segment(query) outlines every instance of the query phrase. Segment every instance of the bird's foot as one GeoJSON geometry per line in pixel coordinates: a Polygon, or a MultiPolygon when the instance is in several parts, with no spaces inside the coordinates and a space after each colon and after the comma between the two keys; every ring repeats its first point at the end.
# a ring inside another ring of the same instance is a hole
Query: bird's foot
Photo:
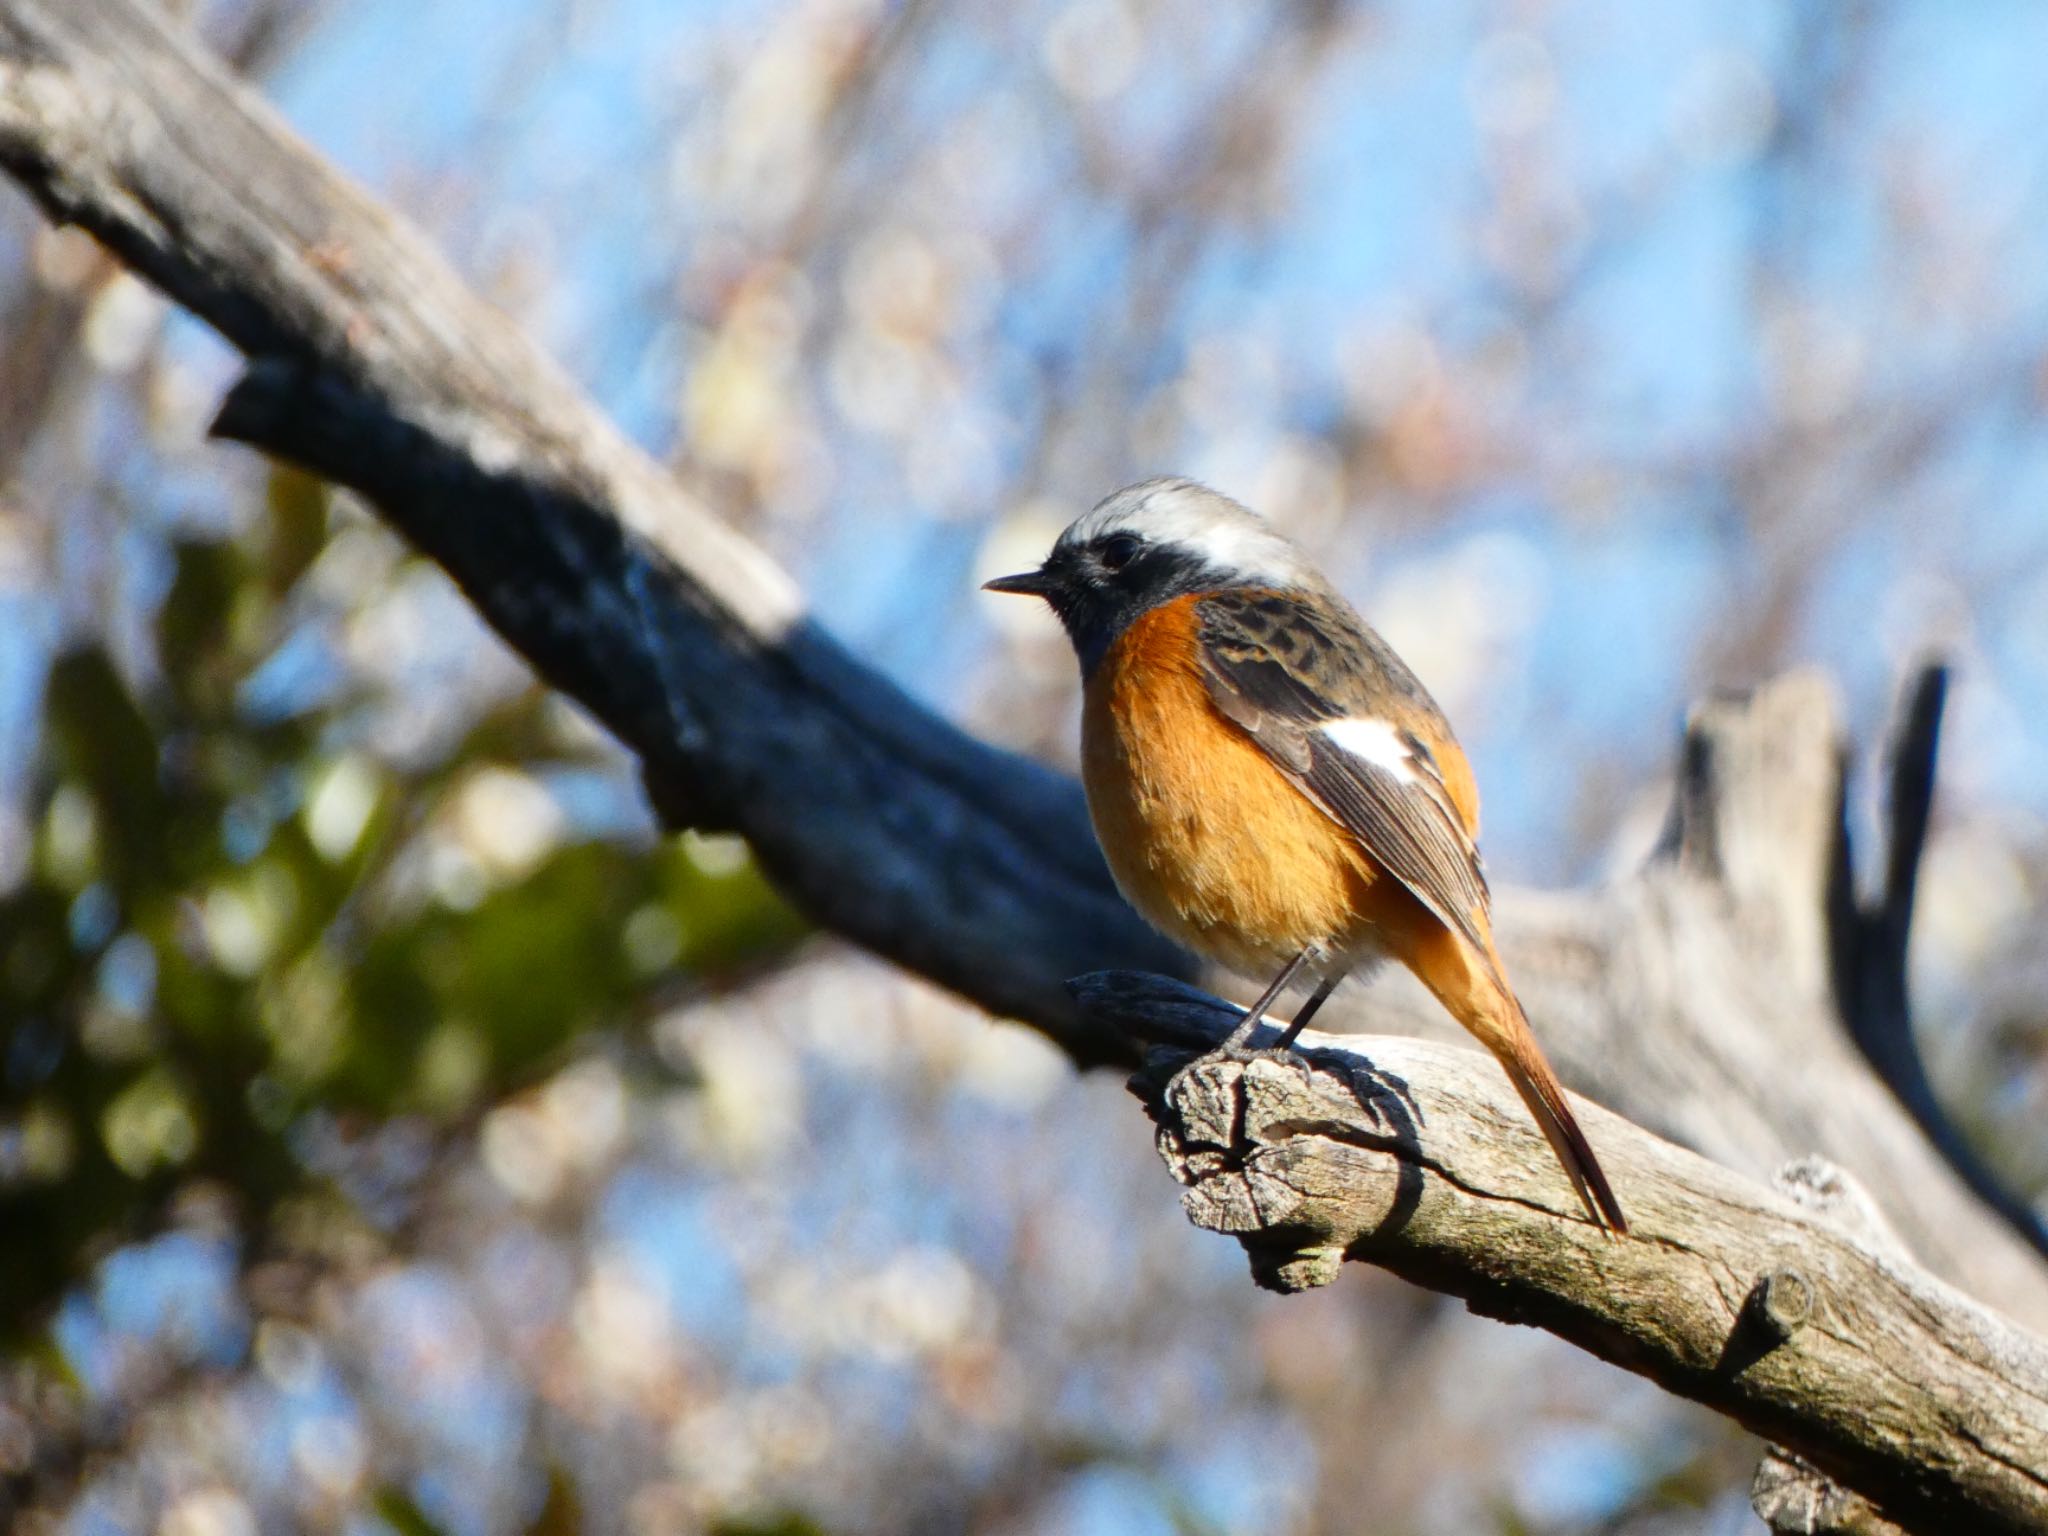
{"type": "MultiPolygon", "coordinates": [[[[1246,1039],[1236,1033],[1190,1060],[1173,1075],[1167,1091],[1171,1092],[1192,1074],[1222,1065],[1234,1065],[1242,1071],[1261,1061],[1307,1070],[1306,1057],[1292,1044],[1251,1044],[1258,1035],[1254,1032],[1246,1039]]],[[[1269,1032],[1266,1039],[1273,1040],[1273,1035],[1269,1032]]]]}
{"type": "Polygon", "coordinates": [[[1306,1058],[1296,1046],[1274,1044],[1254,1045],[1225,1041],[1198,1058],[1198,1062],[1228,1062],[1243,1066],[1259,1061],[1268,1061],[1278,1063],[1301,1063],[1306,1058]]]}

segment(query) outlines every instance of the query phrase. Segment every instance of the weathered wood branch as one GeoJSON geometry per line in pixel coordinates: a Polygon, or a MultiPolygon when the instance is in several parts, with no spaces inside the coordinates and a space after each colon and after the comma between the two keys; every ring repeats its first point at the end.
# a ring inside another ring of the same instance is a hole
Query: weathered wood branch
{"type": "Polygon", "coordinates": [[[819,923],[1049,1033],[1081,1062],[1110,1060],[1121,1043],[1080,1029],[1060,979],[1081,970],[1130,962],[1188,975],[1190,964],[1122,904],[1091,842],[1077,786],[1037,764],[976,741],[920,707],[810,624],[786,575],[708,513],[614,427],[508,319],[472,294],[417,233],[312,154],[261,100],[229,78],[173,22],[136,0],[12,0],[0,6],[0,160],[57,221],[78,224],[247,355],[250,367],[221,410],[216,430],[355,488],[455,578],[486,618],[550,682],[582,703],[642,758],[651,793],[673,824],[740,829],[785,891],[819,923]]]}
{"type": "Polygon", "coordinates": [[[1882,880],[1871,893],[1858,893],[1846,836],[1838,839],[1828,887],[1830,946],[1838,1008],[1853,1040],[1931,1141],[1977,1195],[2026,1236],[2038,1252],[2048,1253],[2048,1220],[2005,1188],[1940,1105],[1914,1038],[1907,980],[1908,943],[1921,863],[1933,810],[1936,758],[1949,672],[1943,665],[1922,665],[1905,690],[1885,759],[1886,818],[1889,834],[1882,880]]]}
{"type": "MultiPolygon", "coordinates": [[[[0,0],[0,162],[55,220],[79,225],[246,354],[249,369],[220,412],[219,431],[351,486],[450,573],[501,635],[639,755],[654,802],[670,822],[741,830],[780,886],[819,923],[1049,1035],[1083,1063],[1130,1060],[1126,1042],[1074,1009],[1061,978],[1114,966],[1193,976],[1194,965],[1146,929],[1113,892],[1071,781],[964,735],[858,663],[808,621],[790,583],[623,437],[508,320],[473,295],[413,230],[321,161],[264,104],[141,0],[0,0]]],[[[1611,885],[1573,894],[1501,893],[1499,930],[1538,1030],[1566,1080],[1669,1138],[1757,1175],[1807,1151],[1824,1154],[1870,1187],[1921,1261],[2024,1320],[2048,1324],[2048,1268],[1964,1185],[1850,1041],[1886,1039],[1871,1055],[1899,1083],[1903,1012],[1873,1033],[1855,1017],[1873,990],[1834,982],[1872,959],[1864,944],[1891,945],[1903,1010],[1903,926],[1836,922],[1849,881],[1839,718],[1823,685],[1793,677],[1746,703],[1709,704],[1691,722],[1669,837],[1645,869],[1611,885]]],[[[1443,1030],[1427,1001],[1376,990],[1347,1010],[1381,1029],[1443,1030]]],[[[1909,871],[1918,845],[1893,842],[1909,871]]]]}
{"type": "Polygon", "coordinates": [[[1495,1064],[1477,1049],[1404,1038],[1304,1035],[1307,1059],[1194,1059],[1225,1036],[1240,1010],[1176,982],[1119,972],[1076,982],[1085,1013],[1154,1047],[1132,1084],[1160,1126],[1159,1145],[1195,1224],[1239,1238],[1259,1284],[1286,1292],[1329,1283],[1344,1260],[1363,1260],[1464,1300],[1475,1313],[1541,1327],[1739,1421],[1863,1498],[1886,1518],[1917,1531],[2040,1532],[2048,1529],[2048,1345],[1814,1207],[1731,1172],[1589,1104],[1579,1114],[1632,1217],[1632,1236],[1614,1240],[1587,1222],[1542,1138],[1495,1064]]]}
{"type": "MultiPolygon", "coordinates": [[[[1903,1526],[1887,1518],[1869,1499],[1834,1480],[1796,1452],[1773,1446],[1761,1461],[1751,1484],[1752,1506],[1778,1536],[1904,1536],[1903,1526]]],[[[1887,1261],[1910,1267],[1910,1258],[1865,1189],[1823,1159],[1807,1158],[1785,1165],[1774,1181],[1774,1187],[1806,1208],[1828,1217],[1874,1254],[1887,1261]]]]}

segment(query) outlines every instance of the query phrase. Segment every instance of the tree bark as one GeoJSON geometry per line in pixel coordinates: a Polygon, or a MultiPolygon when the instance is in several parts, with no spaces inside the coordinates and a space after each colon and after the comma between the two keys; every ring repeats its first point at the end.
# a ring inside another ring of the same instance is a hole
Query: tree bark
{"type": "Polygon", "coordinates": [[[1115,963],[1192,975],[1190,963],[1122,904],[1093,845],[1076,785],[1043,767],[965,736],[854,660],[805,618],[796,588],[768,559],[709,515],[595,409],[511,322],[470,293],[417,233],[312,154],[265,104],[224,74],[184,32],[136,0],[12,0],[0,5],[0,160],[57,221],[77,224],[247,355],[249,368],[222,408],[215,430],[355,488],[452,575],[488,620],[551,683],[578,700],[641,757],[651,793],[671,824],[742,830],[785,893],[822,925],[1050,1034],[1081,1063],[1107,1061],[1122,1045],[1080,1028],[1061,978],[1115,963]]]}
{"type": "MultiPolygon", "coordinates": [[[[1330,1283],[1345,1259],[1367,1261],[1464,1300],[1474,1313],[1538,1326],[1742,1422],[1910,1530],[1993,1532],[2048,1531],[2048,1345],[1851,1229],[1827,1207],[1771,1190],[1584,1102],[1577,1111],[1632,1220],[1630,1236],[1614,1239],[1588,1221],[1543,1138],[1495,1062],[1476,1049],[1405,1038],[1303,1035],[1301,1057],[1202,1055],[1226,1036],[1240,1010],[1183,985],[1129,972],[1078,980],[1084,1011],[1156,1047],[1132,1084],[1160,1126],[1159,1145],[1196,1225],[1238,1237],[1260,1285],[1287,1292],[1330,1283]]],[[[1834,1171],[1810,1164],[1791,1171],[1791,1180],[1848,1200],[1834,1171]]]]}
{"type": "MultiPolygon", "coordinates": [[[[970,738],[861,665],[810,622],[789,579],[696,504],[610,424],[507,319],[474,296],[411,228],[325,164],[183,32],[139,0],[0,0],[0,162],[55,220],[79,225],[243,352],[249,367],[221,410],[217,431],[351,486],[449,572],[501,635],[639,755],[652,798],[668,822],[743,831],[770,875],[818,923],[1047,1034],[1084,1065],[1133,1060],[1127,1039],[1075,1005],[1061,979],[1113,967],[1195,978],[1196,964],[1147,929],[1118,898],[1094,847],[1078,788],[1057,773],[970,738]]],[[[1689,723],[1668,835],[1645,868],[1608,886],[1572,893],[1501,892],[1498,929],[1537,1029],[1565,1079],[1660,1135],[1757,1177],[1804,1153],[1822,1154],[1867,1186],[1920,1262],[2030,1325],[2048,1325],[2048,1282],[2038,1221],[2014,1200],[1981,1201],[1886,1085],[1889,1080],[1939,1132],[1939,1107],[1919,1088],[1902,983],[1915,838],[1894,839],[1894,877],[1875,907],[1858,897],[1842,811],[1844,742],[1826,685],[1794,675],[1745,702],[1709,702],[1689,723]]],[[[1376,987],[1327,1017],[1435,1035],[1448,1026],[1417,994],[1376,987]]]]}

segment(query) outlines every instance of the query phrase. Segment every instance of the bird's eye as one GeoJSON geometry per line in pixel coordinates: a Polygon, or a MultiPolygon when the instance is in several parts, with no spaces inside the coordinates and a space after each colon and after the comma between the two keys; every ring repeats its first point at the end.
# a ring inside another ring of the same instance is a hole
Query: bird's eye
{"type": "Polygon", "coordinates": [[[1099,559],[1102,566],[1112,573],[1120,571],[1129,565],[1140,551],[1141,541],[1135,534],[1121,533],[1112,536],[1103,543],[1099,552],[1099,559]]]}

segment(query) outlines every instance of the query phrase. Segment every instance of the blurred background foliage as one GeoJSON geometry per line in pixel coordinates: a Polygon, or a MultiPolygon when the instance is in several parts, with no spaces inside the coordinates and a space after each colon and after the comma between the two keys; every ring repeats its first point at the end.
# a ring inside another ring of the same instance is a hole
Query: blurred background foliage
{"type": "MultiPolygon", "coordinates": [[[[20,1529],[233,1536],[259,1531],[1193,1532],[1747,1531],[1752,1446],[1721,1424],[1533,1333],[1478,1322],[1378,1275],[1285,1303],[1251,1293],[1235,1249],[1188,1231],[1117,1082],[1076,1076],[1038,1040],[801,932],[732,842],[656,838],[629,762],[494,644],[446,581],[347,497],[203,440],[233,359],[95,250],[0,197],[0,1492],[20,1529]]],[[[215,0],[182,8],[312,139],[414,219],[703,496],[801,577],[826,624],[936,707],[1055,760],[1072,755],[1072,661],[1043,615],[976,599],[975,577],[1034,558],[1073,511],[1140,473],[1189,471],[1255,503],[1313,546],[1447,703],[1487,785],[1492,865],[1520,883],[1591,879],[1644,845],[1678,714],[1696,691],[1820,659],[1867,739],[1905,658],[1938,644],[1961,668],[1914,955],[1925,1049],[1951,1103],[2020,1190],[2048,1191],[2048,822],[2048,101],[2037,88],[2048,15],[2020,0],[1787,3],[1045,0],[998,8],[871,0],[215,0]]]]}
{"type": "MultiPolygon", "coordinates": [[[[286,640],[295,595],[317,561],[350,544],[329,538],[330,496],[317,482],[276,470],[250,541],[174,535],[164,551],[169,579],[148,637],[158,672],[134,688],[101,642],[85,637],[55,655],[43,683],[43,753],[28,790],[27,868],[0,904],[9,1028],[7,1092],[16,1121],[5,1216],[17,1259],[0,1272],[0,1317],[33,1326],[92,1250],[155,1219],[179,1184],[202,1179],[232,1192],[246,1222],[266,1224],[308,1171],[298,1149],[313,1117],[346,1138],[350,1126],[414,1114],[451,1126],[540,1073],[584,1033],[633,1017],[660,976],[720,977],[787,947],[798,927],[735,850],[711,853],[687,839],[650,850],[574,833],[561,806],[599,765],[594,733],[532,687],[507,694],[429,755],[396,764],[363,749],[358,718],[375,700],[346,685],[318,705],[283,699],[262,671],[286,640]]],[[[356,532],[391,579],[417,563],[355,513],[356,532]]]]}

